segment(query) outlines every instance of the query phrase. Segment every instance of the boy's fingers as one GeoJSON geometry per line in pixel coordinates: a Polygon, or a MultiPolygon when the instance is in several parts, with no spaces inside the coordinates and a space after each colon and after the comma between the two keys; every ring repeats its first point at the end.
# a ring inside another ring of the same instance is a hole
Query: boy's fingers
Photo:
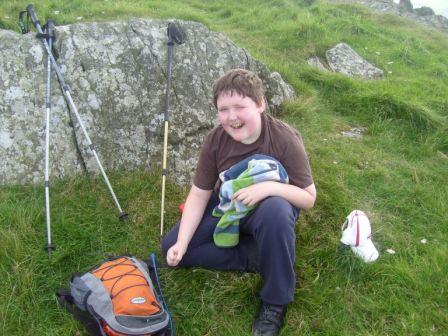
{"type": "Polygon", "coordinates": [[[179,261],[174,258],[170,258],[168,261],[168,264],[171,266],[175,266],[177,265],[179,261]]]}
{"type": "Polygon", "coordinates": [[[175,266],[180,262],[178,261],[180,261],[178,257],[177,256],[173,258],[172,261],[172,265],[175,266]]]}
{"type": "Polygon", "coordinates": [[[241,201],[245,199],[245,195],[242,193],[237,193],[235,194],[234,195],[234,199],[241,201]]]}
{"type": "Polygon", "coordinates": [[[169,251],[167,255],[167,261],[170,266],[176,266],[180,261],[181,257],[179,251],[175,249],[173,249],[169,251]]]}
{"type": "Polygon", "coordinates": [[[242,192],[243,194],[245,190],[245,188],[242,188],[240,189],[233,194],[233,198],[237,198],[237,197],[241,196],[242,192]]]}

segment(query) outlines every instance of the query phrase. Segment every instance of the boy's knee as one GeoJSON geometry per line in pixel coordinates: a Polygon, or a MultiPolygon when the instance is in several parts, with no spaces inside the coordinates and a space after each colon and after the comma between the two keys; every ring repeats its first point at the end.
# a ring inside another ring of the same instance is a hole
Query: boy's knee
{"type": "Polygon", "coordinates": [[[295,223],[298,215],[298,210],[282,197],[269,197],[260,204],[257,210],[257,217],[259,224],[257,229],[259,233],[263,232],[276,237],[286,234],[291,234],[294,230],[295,223]]]}
{"type": "Polygon", "coordinates": [[[274,197],[269,197],[262,201],[259,206],[259,210],[264,217],[278,221],[282,221],[295,223],[298,215],[298,211],[293,205],[283,198],[276,196],[272,196],[274,197]]]}

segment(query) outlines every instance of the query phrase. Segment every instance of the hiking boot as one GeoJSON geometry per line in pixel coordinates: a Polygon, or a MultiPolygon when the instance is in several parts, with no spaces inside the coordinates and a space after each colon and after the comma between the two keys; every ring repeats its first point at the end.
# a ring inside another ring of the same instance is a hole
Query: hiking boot
{"type": "Polygon", "coordinates": [[[286,313],[287,307],[286,305],[275,305],[269,304],[262,302],[259,310],[258,315],[253,325],[252,332],[252,336],[274,336],[278,335],[279,331],[283,325],[284,319],[286,313]]]}

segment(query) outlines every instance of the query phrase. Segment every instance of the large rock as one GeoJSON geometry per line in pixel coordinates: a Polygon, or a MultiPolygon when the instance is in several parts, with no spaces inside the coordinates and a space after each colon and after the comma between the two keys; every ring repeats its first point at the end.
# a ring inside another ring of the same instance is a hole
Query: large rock
{"type": "Polygon", "coordinates": [[[326,52],[326,57],[328,64],[332,71],[337,72],[352,77],[360,77],[366,79],[377,79],[383,77],[383,71],[377,68],[357,54],[351,47],[344,43],[340,43],[326,52]]]}
{"type": "MultiPolygon", "coordinates": [[[[167,62],[166,29],[168,21],[135,19],[127,22],[76,24],[56,28],[57,40],[54,48],[60,66],[86,129],[92,140],[106,169],[150,169],[161,162],[167,62]]],[[[257,72],[266,84],[269,109],[275,113],[282,101],[295,97],[292,88],[284,82],[278,73],[272,73],[262,64],[254,59],[243,49],[238,47],[223,34],[210,31],[200,23],[177,21],[189,37],[185,45],[175,46],[172,68],[171,114],[169,134],[169,176],[181,183],[188,183],[194,170],[198,152],[204,136],[215,123],[216,113],[211,101],[211,85],[215,79],[231,68],[246,68],[257,72]]],[[[43,168],[45,121],[45,72],[46,54],[34,33],[21,35],[8,31],[0,30],[0,151],[3,162],[0,169],[0,184],[43,182],[43,168]]],[[[65,176],[84,171],[97,172],[98,168],[76,119],[68,110],[53,71],[51,135],[51,176],[65,176]]]]}
{"type": "Polygon", "coordinates": [[[424,7],[416,8],[414,11],[415,14],[419,16],[434,16],[435,14],[434,10],[429,7],[423,6],[424,7]]]}
{"type": "MultiPolygon", "coordinates": [[[[43,181],[43,166],[45,143],[45,78],[44,74],[46,59],[41,46],[36,40],[34,34],[20,35],[3,29],[0,33],[0,94],[0,155],[2,162],[0,166],[0,184],[43,181]]],[[[53,87],[56,89],[52,97],[51,142],[51,168],[53,175],[61,176],[70,175],[81,169],[80,161],[78,158],[72,130],[68,125],[69,120],[66,105],[60,91],[54,81],[53,87]]]]}
{"type": "Polygon", "coordinates": [[[410,0],[400,0],[399,3],[399,7],[405,10],[405,11],[412,12],[413,10],[413,6],[410,0]]]}

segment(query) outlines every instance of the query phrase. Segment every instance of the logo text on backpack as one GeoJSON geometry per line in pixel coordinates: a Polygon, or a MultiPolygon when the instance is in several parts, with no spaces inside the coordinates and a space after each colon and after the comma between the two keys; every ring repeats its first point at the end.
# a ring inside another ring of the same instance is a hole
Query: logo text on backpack
{"type": "Polygon", "coordinates": [[[131,298],[131,303],[136,304],[144,304],[146,301],[146,299],[142,297],[136,297],[132,299],[131,298]]]}

